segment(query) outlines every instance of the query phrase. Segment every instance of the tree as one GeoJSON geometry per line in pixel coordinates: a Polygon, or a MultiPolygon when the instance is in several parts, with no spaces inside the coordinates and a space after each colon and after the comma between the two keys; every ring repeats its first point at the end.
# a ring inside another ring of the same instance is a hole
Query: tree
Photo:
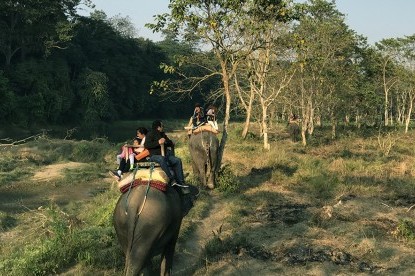
{"type": "Polygon", "coordinates": [[[224,112],[223,131],[218,156],[218,164],[221,164],[222,159],[227,139],[232,97],[231,92],[231,81],[241,60],[245,59],[252,51],[253,44],[244,44],[244,28],[252,28],[250,15],[260,12],[268,7],[273,6],[277,9],[284,2],[275,0],[245,0],[241,1],[229,0],[218,0],[214,1],[208,0],[197,1],[193,0],[172,0],[169,5],[171,13],[156,16],[156,23],[147,25],[155,31],[167,30],[174,33],[182,38],[186,41],[198,41],[203,47],[210,48],[220,67],[212,73],[211,76],[220,75],[222,83],[223,92],[224,112]]]}
{"type": "Polygon", "coordinates": [[[316,116],[322,116],[323,114],[315,114],[316,111],[322,112],[327,110],[332,122],[334,129],[335,125],[335,115],[342,103],[338,93],[347,93],[347,85],[343,86],[338,84],[347,84],[350,77],[349,72],[353,72],[351,59],[352,50],[355,44],[355,40],[353,32],[349,30],[347,26],[344,22],[344,15],[337,11],[333,2],[328,2],[324,0],[311,0],[309,5],[306,5],[306,12],[300,20],[300,23],[296,29],[298,63],[300,67],[299,96],[300,108],[302,112],[302,140],[304,145],[306,145],[306,132],[311,135],[314,129],[314,121],[316,116]]]}
{"type": "Polygon", "coordinates": [[[396,73],[397,69],[395,65],[395,61],[399,58],[399,54],[400,42],[395,39],[385,39],[376,44],[376,46],[381,53],[382,57],[382,84],[384,95],[384,125],[387,126],[393,123],[393,119],[392,112],[390,104],[390,94],[391,90],[398,80],[398,76],[396,73]]]}
{"type": "MultiPolygon", "coordinates": [[[[9,66],[13,58],[19,51],[22,57],[29,53],[49,53],[50,48],[62,48],[64,43],[68,42],[71,38],[71,28],[72,24],[70,18],[76,16],[76,7],[82,0],[34,0],[18,1],[6,0],[0,2],[0,51],[5,59],[5,65],[9,66]]],[[[90,1],[86,0],[87,4],[90,1]]]]}

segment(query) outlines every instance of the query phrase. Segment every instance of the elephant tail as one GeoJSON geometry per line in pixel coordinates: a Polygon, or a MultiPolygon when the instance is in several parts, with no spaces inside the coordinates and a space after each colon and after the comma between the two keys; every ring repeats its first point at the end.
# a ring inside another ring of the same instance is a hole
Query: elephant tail
{"type": "Polygon", "coordinates": [[[139,215],[138,213],[141,205],[142,205],[144,198],[143,200],[139,200],[135,202],[131,201],[130,202],[128,208],[128,212],[126,212],[128,224],[127,222],[127,238],[128,236],[126,255],[126,259],[127,263],[130,259],[129,256],[131,252],[133,244],[133,240],[135,236],[135,233],[137,225],[137,220],[139,219],[139,215]]]}

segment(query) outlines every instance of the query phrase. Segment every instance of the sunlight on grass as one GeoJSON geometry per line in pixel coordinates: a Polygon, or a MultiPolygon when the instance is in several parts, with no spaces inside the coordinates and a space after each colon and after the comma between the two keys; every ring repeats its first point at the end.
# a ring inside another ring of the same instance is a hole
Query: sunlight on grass
{"type": "MultiPolygon", "coordinates": [[[[415,143],[412,138],[413,133],[398,139],[385,157],[386,146],[380,149],[375,135],[368,138],[347,132],[338,140],[327,140],[327,133],[314,139],[311,146],[304,147],[280,136],[275,138],[269,151],[263,150],[261,137],[251,132],[245,140],[240,135],[242,124],[237,123],[230,128],[222,169],[217,178],[217,188],[213,191],[202,191],[194,207],[183,221],[176,251],[183,253],[205,222],[215,215],[215,207],[219,208],[220,220],[208,222],[210,227],[198,241],[205,249],[201,257],[208,266],[227,258],[232,262],[242,259],[276,260],[281,267],[288,266],[285,261],[291,245],[303,244],[346,250],[361,261],[380,263],[387,268],[393,267],[390,259],[413,249],[414,229],[413,211],[415,188],[415,143]],[[219,233],[222,225],[227,225],[226,232],[219,233]],[[323,216],[327,210],[331,210],[329,216],[323,216]]],[[[151,121],[119,123],[114,129],[122,130],[125,136],[112,143],[105,138],[88,141],[41,139],[19,146],[3,150],[0,159],[0,197],[9,200],[0,213],[1,255],[0,272],[5,275],[53,275],[73,267],[72,272],[80,274],[88,272],[109,275],[122,274],[124,257],[115,235],[112,220],[114,207],[120,195],[119,191],[111,186],[107,171],[115,167],[115,156],[124,140],[135,135],[135,126],[151,126],[151,121]],[[66,192],[88,186],[97,187],[93,192],[81,190],[84,200],[57,201],[46,204],[53,194],[44,194],[33,203],[33,207],[17,207],[9,212],[7,208],[13,203],[9,198],[30,200],[31,193],[21,193],[13,188],[26,187],[33,193],[37,187],[44,187],[44,191],[63,188],[66,192]],[[46,165],[64,164],[61,178],[27,182],[24,180],[46,165]],[[66,168],[65,163],[76,163],[74,167],[66,168]]],[[[182,130],[184,120],[168,121],[168,129],[176,141],[176,155],[182,159],[185,172],[190,172],[187,183],[198,184],[192,173],[191,162],[186,135],[182,130]]],[[[296,266],[297,271],[304,272],[304,267],[296,266]]],[[[332,271],[336,271],[337,265],[332,263],[332,271]]],[[[285,131],[281,125],[279,131],[285,131]]]]}

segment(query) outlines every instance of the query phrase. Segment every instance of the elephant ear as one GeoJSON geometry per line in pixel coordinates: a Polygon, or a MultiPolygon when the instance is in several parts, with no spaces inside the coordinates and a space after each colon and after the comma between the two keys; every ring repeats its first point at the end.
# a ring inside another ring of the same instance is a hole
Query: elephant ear
{"type": "Polygon", "coordinates": [[[189,185],[188,191],[190,192],[183,194],[183,192],[178,192],[181,194],[182,206],[182,216],[185,217],[194,205],[194,203],[198,197],[200,193],[199,189],[195,186],[191,185],[189,185]]]}

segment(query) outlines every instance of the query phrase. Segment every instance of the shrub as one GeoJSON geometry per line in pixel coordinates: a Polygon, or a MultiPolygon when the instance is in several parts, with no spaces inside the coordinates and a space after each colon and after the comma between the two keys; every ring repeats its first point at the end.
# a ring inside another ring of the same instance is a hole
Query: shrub
{"type": "Polygon", "coordinates": [[[400,219],[396,228],[396,229],[393,234],[397,237],[408,241],[413,240],[415,239],[415,229],[413,221],[409,219],[400,219]]]}
{"type": "Polygon", "coordinates": [[[226,165],[219,170],[218,175],[216,181],[217,187],[218,185],[218,190],[225,193],[233,193],[239,190],[240,185],[239,181],[235,175],[232,171],[229,165],[226,165]]]}
{"type": "Polygon", "coordinates": [[[6,230],[11,228],[15,226],[17,222],[16,218],[2,211],[0,211],[0,230],[2,229],[6,229],[6,230]]]}
{"type": "Polygon", "coordinates": [[[75,144],[71,157],[72,160],[80,162],[95,162],[98,160],[103,160],[105,154],[108,149],[109,145],[106,143],[101,143],[101,142],[97,140],[92,140],[94,141],[79,141],[81,142],[75,144]]]}

